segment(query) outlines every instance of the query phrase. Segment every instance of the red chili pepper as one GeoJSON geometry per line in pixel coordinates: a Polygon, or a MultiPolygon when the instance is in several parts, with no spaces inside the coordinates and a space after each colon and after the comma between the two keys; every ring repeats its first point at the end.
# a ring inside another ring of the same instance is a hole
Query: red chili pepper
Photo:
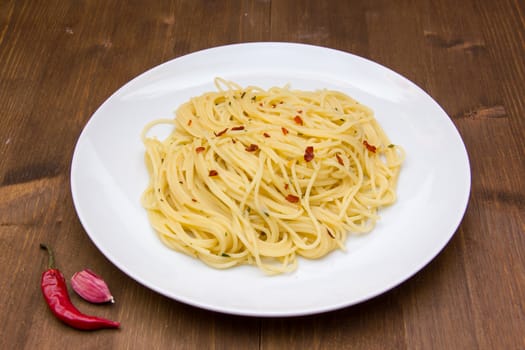
{"type": "Polygon", "coordinates": [[[336,157],[338,162],[341,166],[344,166],[344,162],[343,160],[338,153],[336,153],[336,157]]]}
{"type": "Polygon", "coordinates": [[[248,152],[254,152],[258,150],[259,149],[258,145],[254,144],[250,144],[249,146],[245,147],[245,150],[248,152]]]}
{"type": "Polygon", "coordinates": [[[44,244],[40,244],[40,247],[47,250],[49,256],[48,269],[43,272],[41,280],[41,288],[45,299],[52,313],[59,319],[68,325],[75,328],[83,330],[94,330],[106,328],[119,328],[120,323],[102,318],[83,314],[73,305],[69,297],[65,280],[62,274],[54,265],[54,257],[51,249],[44,244]]]}
{"type": "Polygon", "coordinates": [[[222,135],[228,131],[228,128],[227,128],[223,129],[224,130],[218,132],[214,132],[215,136],[218,137],[222,135]]]}
{"type": "Polygon", "coordinates": [[[366,141],[368,140],[364,140],[363,143],[363,144],[367,149],[369,151],[373,153],[375,153],[377,149],[376,146],[372,145],[371,145],[366,141]]]}
{"type": "Polygon", "coordinates": [[[314,150],[313,146],[307,146],[305,150],[304,156],[304,160],[307,162],[309,162],[314,159],[314,150]]]}
{"type": "Polygon", "coordinates": [[[300,201],[299,200],[300,198],[294,195],[290,194],[289,194],[284,198],[288,201],[292,203],[296,203],[300,201]]]}

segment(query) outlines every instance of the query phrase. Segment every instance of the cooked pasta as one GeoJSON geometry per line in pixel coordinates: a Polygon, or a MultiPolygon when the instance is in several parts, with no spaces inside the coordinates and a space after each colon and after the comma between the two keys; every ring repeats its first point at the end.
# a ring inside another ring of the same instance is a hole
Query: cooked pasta
{"type": "Polygon", "coordinates": [[[151,180],[142,197],[142,204],[147,211],[150,222],[164,244],[173,249],[195,257],[214,268],[226,268],[243,264],[254,264],[270,275],[296,270],[298,256],[316,260],[336,249],[344,249],[347,235],[369,233],[379,218],[377,210],[395,202],[397,179],[404,156],[403,149],[391,142],[374,117],[372,110],[341,92],[328,90],[298,91],[288,87],[273,87],[267,90],[254,86],[245,87],[217,78],[215,82],[217,90],[194,97],[179,107],[175,119],[158,119],[145,126],[141,137],[146,148],[145,161],[151,180]],[[149,129],[158,124],[173,124],[173,130],[170,136],[163,140],[148,136],[149,129]]]}

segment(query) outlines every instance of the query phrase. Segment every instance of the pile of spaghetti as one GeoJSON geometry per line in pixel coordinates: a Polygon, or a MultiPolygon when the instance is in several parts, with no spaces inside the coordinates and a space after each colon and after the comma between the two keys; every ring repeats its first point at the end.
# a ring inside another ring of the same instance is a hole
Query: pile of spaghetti
{"type": "Polygon", "coordinates": [[[151,180],[142,197],[142,204],[147,210],[150,222],[164,244],[173,249],[195,257],[216,268],[226,268],[242,264],[254,264],[270,275],[296,269],[298,256],[313,259],[321,258],[335,249],[343,249],[347,234],[370,232],[378,219],[378,209],[396,201],[396,183],[404,155],[402,148],[391,143],[370,109],[341,92],[327,90],[311,91],[296,91],[287,87],[273,87],[267,90],[253,86],[243,88],[232,82],[215,79],[217,90],[191,99],[178,108],[175,119],[156,119],[144,128],[142,137],[146,150],[145,159],[151,180]],[[153,126],[167,123],[174,125],[170,136],[163,140],[146,135],[153,126]]]}

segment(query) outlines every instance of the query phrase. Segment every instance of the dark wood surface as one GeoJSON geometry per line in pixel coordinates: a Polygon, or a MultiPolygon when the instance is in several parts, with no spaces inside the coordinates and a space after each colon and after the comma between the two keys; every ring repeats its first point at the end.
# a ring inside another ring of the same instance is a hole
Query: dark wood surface
{"type": "Polygon", "coordinates": [[[106,1],[35,1],[1,0],[0,7],[0,349],[235,349],[525,349],[525,1],[517,0],[326,1],[106,1]],[[75,142],[86,122],[102,102],[124,83],[155,65],[197,50],[225,44],[254,41],[290,41],[327,46],[369,58],[398,72],[419,85],[441,104],[460,132],[468,149],[472,172],[472,191],[465,218],[450,243],[429,265],[402,285],[370,301],[326,314],[293,318],[254,318],[225,315],[191,307],[162,296],[138,284],[112,265],[92,243],[77,219],[70,194],[69,171],[75,142]],[[39,242],[48,242],[55,248],[59,265],[67,276],[88,266],[104,276],[119,300],[112,306],[91,306],[72,295],[73,300],[83,311],[122,321],[122,329],[87,332],[70,329],[52,317],[42,297],[38,282],[46,262],[44,253],[38,249],[39,242]]]}

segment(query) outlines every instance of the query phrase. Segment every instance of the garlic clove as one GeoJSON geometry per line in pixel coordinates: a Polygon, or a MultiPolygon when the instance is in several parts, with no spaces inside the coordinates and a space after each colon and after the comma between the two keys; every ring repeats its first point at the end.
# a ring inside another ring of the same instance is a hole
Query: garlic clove
{"type": "Polygon", "coordinates": [[[102,278],[89,269],[85,269],[74,274],[71,279],[71,285],[74,291],[82,298],[92,303],[104,303],[109,302],[114,303],[114,299],[109,290],[108,286],[102,278]]]}

